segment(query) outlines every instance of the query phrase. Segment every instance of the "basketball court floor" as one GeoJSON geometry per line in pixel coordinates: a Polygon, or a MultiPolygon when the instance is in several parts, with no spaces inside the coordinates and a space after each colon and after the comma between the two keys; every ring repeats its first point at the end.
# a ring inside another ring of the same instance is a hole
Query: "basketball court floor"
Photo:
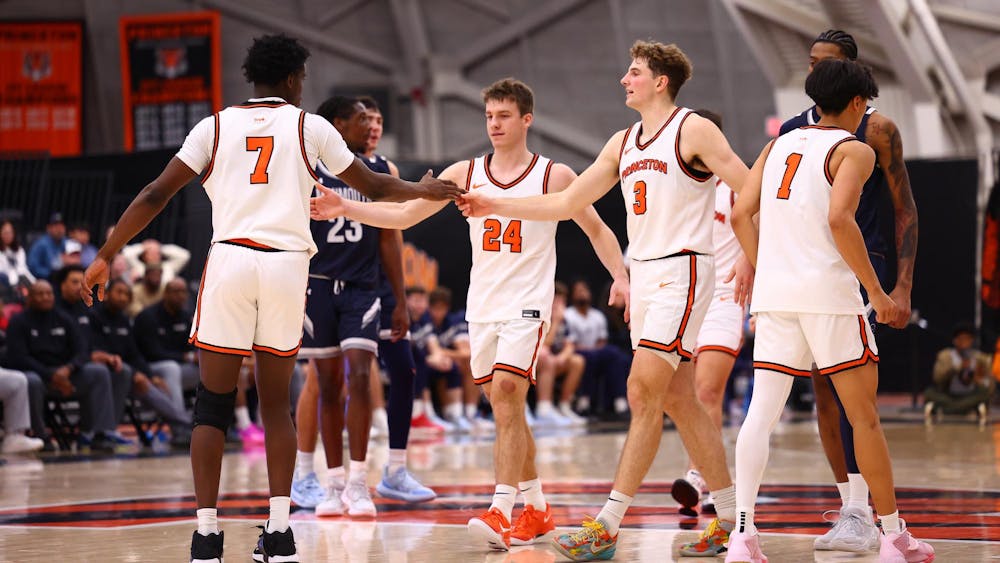
{"type": "MultiPolygon", "coordinates": [[[[188,458],[184,454],[139,456],[134,450],[112,456],[84,459],[71,457],[8,457],[0,470],[0,561],[186,562],[195,509],[188,458]]],[[[410,505],[376,498],[379,514],[377,520],[318,519],[310,512],[293,509],[292,521],[302,561],[419,563],[482,562],[547,563],[563,559],[547,545],[516,548],[507,553],[491,552],[469,541],[464,522],[488,506],[492,487],[492,443],[488,437],[462,437],[411,445],[411,468],[440,495],[433,503],[410,505]]],[[[1000,424],[980,425],[960,418],[927,427],[920,420],[886,417],[884,424],[895,464],[900,510],[914,534],[933,543],[940,563],[1000,561],[1000,424]]],[[[821,513],[840,507],[812,421],[782,423],[776,431],[757,516],[766,552],[773,563],[814,561],[863,563],[877,561],[877,556],[812,551],[812,539],[827,528],[821,513]]],[[[581,432],[538,432],[539,470],[559,525],[573,527],[586,515],[595,515],[607,496],[625,433],[619,430],[588,434],[581,432]]],[[[678,545],[692,539],[709,520],[682,517],[669,494],[670,483],[685,470],[685,455],[676,431],[666,430],[653,468],[623,525],[616,561],[697,561],[677,557],[678,545]]],[[[263,451],[233,451],[224,460],[219,519],[225,534],[226,562],[247,561],[268,508],[263,451]]],[[[387,453],[385,442],[374,442],[370,460],[370,484],[375,485],[387,453]]],[[[730,462],[738,428],[724,430],[730,462]]]]}

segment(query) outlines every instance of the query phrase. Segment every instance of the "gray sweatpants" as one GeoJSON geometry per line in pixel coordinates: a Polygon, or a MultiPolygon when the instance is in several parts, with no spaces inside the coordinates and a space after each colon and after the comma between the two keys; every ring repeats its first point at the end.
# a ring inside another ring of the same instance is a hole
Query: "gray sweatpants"
{"type": "MultiPolygon", "coordinates": [[[[70,380],[76,390],[74,397],[79,400],[81,407],[80,427],[83,432],[107,432],[115,430],[120,415],[115,419],[116,405],[112,396],[112,375],[105,364],[90,362],[72,373],[70,380]]],[[[36,436],[45,436],[44,410],[46,397],[49,393],[48,386],[49,381],[32,372],[26,372],[30,402],[31,429],[36,436]]],[[[124,407],[124,395],[122,395],[122,410],[124,407]]]]}
{"type": "Polygon", "coordinates": [[[3,405],[4,415],[4,429],[9,434],[19,434],[31,427],[30,408],[28,389],[28,379],[22,372],[0,368],[0,401],[3,405]]]}
{"type": "Polygon", "coordinates": [[[159,376],[165,381],[170,391],[170,399],[180,411],[186,411],[183,392],[196,389],[200,379],[199,367],[192,363],[179,363],[173,360],[163,360],[149,363],[153,375],[159,376]]]}

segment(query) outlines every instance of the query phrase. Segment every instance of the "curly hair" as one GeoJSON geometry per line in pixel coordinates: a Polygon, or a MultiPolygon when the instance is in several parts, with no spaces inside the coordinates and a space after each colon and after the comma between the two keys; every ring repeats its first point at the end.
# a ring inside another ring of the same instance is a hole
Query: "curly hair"
{"type": "Polygon", "coordinates": [[[858,47],[855,40],[852,35],[841,30],[831,29],[819,34],[814,40],[812,44],[821,43],[831,43],[837,45],[846,58],[853,61],[858,59],[858,47]]]}
{"type": "Polygon", "coordinates": [[[342,96],[334,96],[322,102],[317,109],[316,114],[324,118],[332,124],[335,119],[348,120],[358,112],[359,104],[363,105],[361,101],[355,98],[350,98],[342,96]]]}
{"type": "Polygon", "coordinates": [[[283,34],[259,36],[255,38],[252,45],[248,48],[246,57],[242,66],[246,79],[249,83],[273,86],[278,84],[287,78],[303,69],[310,54],[309,50],[296,39],[283,34]]]}
{"type": "Polygon", "coordinates": [[[533,113],[533,92],[523,81],[508,77],[495,82],[482,91],[483,102],[512,100],[516,104],[521,115],[525,115],[533,113]]]}
{"type": "Polygon", "coordinates": [[[667,90],[672,99],[676,99],[679,90],[692,76],[693,67],[691,61],[682,50],[674,44],[669,45],[654,41],[637,40],[630,49],[630,54],[633,59],[640,59],[646,62],[654,77],[666,75],[668,79],[667,90]]]}
{"type": "Polygon", "coordinates": [[[806,79],[805,92],[816,104],[822,113],[828,115],[840,115],[853,99],[858,96],[868,101],[878,96],[879,90],[869,67],[858,62],[849,60],[827,59],[816,64],[813,70],[806,79]]]}

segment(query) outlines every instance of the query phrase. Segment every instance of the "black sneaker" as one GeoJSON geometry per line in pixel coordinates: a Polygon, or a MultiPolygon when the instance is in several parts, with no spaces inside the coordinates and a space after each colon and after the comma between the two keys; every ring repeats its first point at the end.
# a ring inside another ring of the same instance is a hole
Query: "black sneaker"
{"type": "Polygon", "coordinates": [[[292,531],[290,527],[285,532],[266,532],[266,526],[258,526],[261,530],[257,545],[252,554],[252,559],[257,562],[276,563],[299,563],[292,531]]]}
{"type": "Polygon", "coordinates": [[[191,563],[222,563],[223,553],[223,533],[221,530],[218,534],[202,535],[197,530],[193,533],[191,545],[191,563]]]}

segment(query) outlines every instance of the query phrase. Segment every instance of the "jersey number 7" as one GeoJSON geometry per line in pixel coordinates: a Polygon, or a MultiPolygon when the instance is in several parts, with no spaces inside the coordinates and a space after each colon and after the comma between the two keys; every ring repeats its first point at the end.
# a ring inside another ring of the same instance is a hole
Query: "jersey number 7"
{"type": "Polygon", "coordinates": [[[253,171],[250,176],[250,184],[268,184],[268,173],[267,171],[273,150],[273,135],[266,137],[246,137],[246,149],[248,152],[257,151],[258,155],[257,161],[253,171]]]}

